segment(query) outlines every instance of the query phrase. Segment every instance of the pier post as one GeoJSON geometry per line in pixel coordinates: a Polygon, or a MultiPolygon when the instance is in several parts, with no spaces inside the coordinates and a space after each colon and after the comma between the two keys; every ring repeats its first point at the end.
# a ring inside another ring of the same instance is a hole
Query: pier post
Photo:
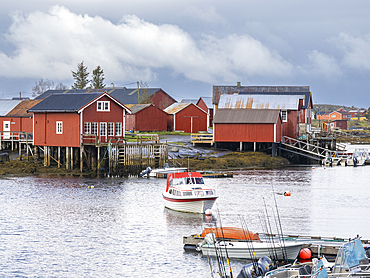
{"type": "Polygon", "coordinates": [[[69,170],[69,153],[68,148],[67,146],[65,150],[66,152],[66,157],[65,161],[66,165],[66,169],[69,170]]]}
{"type": "Polygon", "coordinates": [[[60,158],[61,160],[60,153],[60,146],[58,146],[58,168],[60,168],[60,158]]]}

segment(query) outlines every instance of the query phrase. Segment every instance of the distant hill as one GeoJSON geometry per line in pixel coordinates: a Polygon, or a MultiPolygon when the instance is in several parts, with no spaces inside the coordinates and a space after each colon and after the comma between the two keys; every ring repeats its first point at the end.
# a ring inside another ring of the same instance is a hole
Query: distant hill
{"type": "Polygon", "coordinates": [[[367,108],[362,108],[351,106],[353,107],[342,106],[344,105],[339,105],[321,104],[314,104],[314,112],[317,113],[320,109],[320,112],[331,112],[336,111],[341,108],[342,108],[348,111],[349,110],[362,109],[366,109],[367,111],[367,108]]]}

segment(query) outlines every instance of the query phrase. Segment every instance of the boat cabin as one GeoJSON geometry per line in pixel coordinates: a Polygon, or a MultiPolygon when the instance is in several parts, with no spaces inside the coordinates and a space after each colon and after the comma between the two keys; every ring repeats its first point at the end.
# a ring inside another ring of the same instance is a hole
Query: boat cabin
{"type": "Polygon", "coordinates": [[[214,190],[204,186],[204,180],[200,173],[195,172],[191,173],[187,172],[181,173],[172,173],[167,176],[167,185],[166,192],[173,195],[178,196],[195,196],[200,197],[204,196],[215,195],[214,190]]]}

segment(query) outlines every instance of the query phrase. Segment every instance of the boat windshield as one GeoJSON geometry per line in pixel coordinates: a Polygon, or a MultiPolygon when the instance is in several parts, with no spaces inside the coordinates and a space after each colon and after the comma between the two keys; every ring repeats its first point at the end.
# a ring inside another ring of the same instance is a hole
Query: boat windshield
{"type": "Polygon", "coordinates": [[[204,182],[203,178],[199,177],[194,178],[192,177],[190,178],[185,178],[186,184],[204,184],[204,182]]]}

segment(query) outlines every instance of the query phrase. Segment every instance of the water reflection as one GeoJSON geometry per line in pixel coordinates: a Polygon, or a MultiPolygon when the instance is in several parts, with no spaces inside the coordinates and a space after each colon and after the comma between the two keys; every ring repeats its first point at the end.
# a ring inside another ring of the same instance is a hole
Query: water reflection
{"type": "MultiPolygon", "coordinates": [[[[201,233],[204,227],[210,224],[203,215],[178,212],[165,209],[161,195],[166,181],[158,179],[89,179],[69,177],[40,177],[14,177],[3,179],[0,184],[0,199],[1,205],[0,224],[2,228],[0,232],[0,267],[4,276],[75,277],[139,277],[143,276],[162,277],[211,277],[208,261],[199,254],[183,251],[183,237],[201,233]]],[[[370,189],[367,182],[370,178],[370,167],[335,167],[331,168],[317,167],[303,167],[278,170],[255,170],[234,172],[234,178],[209,179],[205,181],[214,187],[219,197],[213,209],[213,220],[221,220],[224,227],[231,226],[242,227],[242,218],[253,232],[263,232],[266,227],[263,221],[267,211],[272,223],[276,222],[278,210],[283,232],[287,234],[315,235],[345,237],[352,237],[358,234],[370,240],[370,227],[366,223],[368,217],[370,189]],[[286,191],[292,192],[289,197],[282,195],[286,191]]],[[[241,267],[242,262],[232,261],[234,268],[241,267]]]]}

